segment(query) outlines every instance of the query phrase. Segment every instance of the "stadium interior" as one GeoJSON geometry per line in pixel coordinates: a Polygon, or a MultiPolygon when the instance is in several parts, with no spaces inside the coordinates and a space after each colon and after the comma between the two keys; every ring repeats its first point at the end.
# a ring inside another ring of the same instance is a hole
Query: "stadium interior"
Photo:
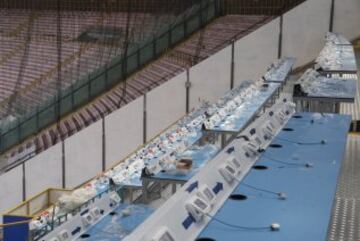
{"type": "Polygon", "coordinates": [[[359,81],[360,51],[360,2],[356,0],[2,0],[0,4],[0,214],[0,241],[140,240],[149,241],[224,240],[314,240],[323,241],[360,240],[360,159],[360,110],[359,81]],[[232,200],[243,201],[235,205],[232,200]]]}

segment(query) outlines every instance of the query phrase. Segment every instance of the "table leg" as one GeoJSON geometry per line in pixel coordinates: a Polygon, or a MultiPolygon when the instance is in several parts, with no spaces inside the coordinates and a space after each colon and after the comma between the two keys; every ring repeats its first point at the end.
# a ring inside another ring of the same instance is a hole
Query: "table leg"
{"type": "Polygon", "coordinates": [[[172,194],[174,194],[176,192],[177,188],[177,184],[176,183],[172,183],[172,194]]]}
{"type": "Polygon", "coordinates": [[[148,195],[147,190],[148,182],[146,178],[143,178],[142,181],[142,195],[143,203],[147,203],[147,193],[148,195]]]}
{"type": "Polygon", "coordinates": [[[340,113],[340,103],[334,103],[335,107],[335,113],[340,113]]]}
{"type": "Polygon", "coordinates": [[[133,188],[130,187],[129,190],[129,197],[130,195],[129,199],[130,197],[130,203],[133,203],[133,188]]]}
{"type": "Polygon", "coordinates": [[[226,134],[222,133],[221,134],[221,146],[223,149],[226,145],[226,134]]]}

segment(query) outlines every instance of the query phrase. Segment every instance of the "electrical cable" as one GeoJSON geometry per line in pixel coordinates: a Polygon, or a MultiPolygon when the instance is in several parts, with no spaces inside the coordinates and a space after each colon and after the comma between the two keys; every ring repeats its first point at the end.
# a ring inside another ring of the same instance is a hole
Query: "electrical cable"
{"type": "Polygon", "coordinates": [[[250,141],[249,137],[245,135],[240,135],[235,138],[237,139],[241,139],[241,138],[245,140],[246,141],[250,141]]]}
{"type": "Polygon", "coordinates": [[[277,137],[273,138],[281,141],[284,141],[290,143],[292,143],[300,145],[323,145],[327,143],[326,140],[322,140],[317,142],[299,142],[283,138],[277,137]]]}
{"type": "Polygon", "coordinates": [[[275,158],[269,157],[268,156],[263,154],[262,157],[263,157],[271,161],[272,161],[283,164],[288,165],[290,165],[303,167],[309,168],[314,166],[313,165],[312,163],[293,163],[280,160],[275,158]]]}
{"type": "Polygon", "coordinates": [[[254,231],[269,230],[269,231],[273,229],[271,227],[273,224],[269,226],[265,227],[251,227],[241,226],[229,223],[219,219],[209,214],[205,214],[207,213],[204,214],[213,220],[215,220],[217,222],[229,227],[242,230],[252,230],[254,231]]]}
{"type": "Polygon", "coordinates": [[[244,182],[240,182],[240,180],[236,179],[241,183],[239,184],[244,186],[258,191],[267,193],[275,195],[279,198],[277,199],[283,200],[287,199],[287,197],[285,193],[280,192],[276,192],[269,190],[253,186],[248,184],[244,182]]]}

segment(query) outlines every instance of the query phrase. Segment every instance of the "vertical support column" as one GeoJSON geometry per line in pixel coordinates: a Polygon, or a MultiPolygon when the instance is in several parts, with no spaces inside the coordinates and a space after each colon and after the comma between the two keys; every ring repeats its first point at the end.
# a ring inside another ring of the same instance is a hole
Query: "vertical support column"
{"type": "MultiPolygon", "coordinates": [[[[148,186],[149,182],[147,178],[142,178],[142,199],[143,203],[147,204],[148,194],[148,186]]],[[[133,201],[132,199],[131,202],[133,201]]]]}
{"type": "MultiPolygon", "coordinates": [[[[177,184],[176,183],[172,183],[172,194],[175,194],[177,189],[177,184]]],[[[161,183],[160,184],[161,186],[161,183]]],[[[160,194],[161,196],[161,193],[160,194]]]]}
{"type": "Polygon", "coordinates": [[[24,162],[20,165],[22,165],[22,195],[23,193],[22,198],[22,200],[25,201],[26,199],[26,183],[25,168],[25,162],[24,162]]]}
{"type": "Polygon", "coordinates": [[[279,34],[278,49],[278,58],[279,60],[282,56],[282,49],[283,33],[283,13],[280,17],[279,26],[279,34]]]}
{"type": "Polygon", "coordinates": [[[92,78],[91,80],[90,76],[89,74],[87,79],[89,80],[87,81],[88,87],[88,101],[92,100],[91,99],[91,95],[92,89],[91,91],[91,86],[92,78]]]}
{"type": "Polygon", "coordinates": [[[226,138],[226,134],[224,133],[220,133],[221,147],[221,148],[225,148],[225,147],[227,143],[226,138]]]}
{"type": "Polygon", "coordinates": [[[186,79],[187,77],[185,85],[186,91],[186,104],[185,102],[186,108],[186,113],[187,115],[190,111],[190,92],[191,84],[190,79],[189,68],[187,68],[186,71],[186,79]]]}
{"type": "Polygon", "coordinates": [[[105,171],[106,169],[106,131],[105,122],[105,118],[103,115],[102,120],[102,171],[105,171]]]}
{"type": "Polygon", "coordinates": [[[156,55],[157,57],[156,50],[156,39],[154,34],[153,37],[153,41],[152,39],[153,47],[153,57],[155,58],[156,55]]]}
{"type": "Polygon", "coordinates": [[[144,99],[143,106],[143,143],[144,145],[147,141],[147,114],[146,107],[147,109],[146,104],[146,94],[144,94],[144,96],[143,101],[144,99]]]}
{"type": "Polygon", "coordinates": [[[17,128],[16,126],[17,132],[17,143],[20,143],[21,139],[21,123],[19,119],[17,121],[17,128]]]}
{"type": "Polygon", "coordinates": [[[335,0],[331,0],[331,4],[330,15],[329,27],[329,31],[332,32],[333,30],[334,17],[335,7],[335,0]]]}
{"type": "Polygon", "coordinates": [[[66,173],[65,169],[66,165],[65,158],[65,143],[63,139],[61,143],[62,145],[62,155],[61,153],[62,157],[61,159],[62,161],[62,188],[66,188],[66,173]]]}
{"type": "Polygon", "coordinates": [[[235,53],[235,41],[232,41],[231,48],[231,68],[230,72],[231,70],[230,89],[231,91],[234,87],[234,78],[235,64],[234,60],[235,56],[234,57],[235,53]]]}
{"type": "Polygon", "coordinates": [[[110,88],[108,81],[108,73],[109,69],[107,64],[105,64],[105,90],[109,90],[110,88]]]}
{"type": "Polygon", "coordinates": [[[170,26],[168,32],[169,33],[168,40],[168,47],[169,49],[172,45],[172,30],[170,26]]]}

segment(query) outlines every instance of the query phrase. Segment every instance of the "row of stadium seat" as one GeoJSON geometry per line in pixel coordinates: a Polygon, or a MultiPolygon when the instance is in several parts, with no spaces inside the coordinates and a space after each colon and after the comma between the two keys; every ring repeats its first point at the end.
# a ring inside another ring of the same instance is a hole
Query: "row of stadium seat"
{"type": "MultiPolygon", "coordinates": [[[[60,122],[59,127],[53,126],[43,131],[30,141],[32,143],[27,146],[35,145],[38,152],[45,150],[56,143],[60,141],[60,137],[65,138],[72,135],[94,122],[98,120],[103,116],[123,106],[170,79],[183,71],[188,67],[194,63],[179,61],[171,54],[174,52],[180,53],[184,52],[191,56],[195,55],[197,46],[200,36],[200,32],[194,35],[187,41],[179,45],[158,60],[152,63],[145,68],[138,72],[127,80],[126,89],[124,92],[125,85],[123,83],[118,85],[109,92],[60,122]]],[[[240,38],[261,26],[261,25],[271,18],[264,16],[241,16],[232,15],[219,18],[207,27],[205,33],[207,38],[203,38],[203,44],[198,61],[201,61],[226,46],[229,41],[240,38]],[[221,28],[221,34],[211,35],[220,31],[221,28]]]]}
{"type": "MultiPolygon", "coordinates": [[[[27,56],[24,57],[26,33],[25,29],[19,36],[13,37],[7,37],[5,33],[13,31],[18,27],[29,21],[30,11],[18,10],[2,10],[6,16],[11,16],[10,20],[6,19],[0,18],[0,24],[5,26],[3,33],[0,34],[4,36],[4,51],[1,51],[0,59],[4,57],[4,61],[0,62],[0,77],[1,83],[0,102],[9,98],[16,90],[20,93],[22,101],[23,109],[30,110],[57,93],[56,84],[58,60],[56,42],[47,40],[49,36],[56,40],[57,21],[56,12],[51,11],[38,13],[31,29],[31,34],[34,38],[29,43],[27,56]],[[26,65],[21,66],[24,68],[21,80],[17,83],[17,77],[20,70],[21,62],[26,57],[26,65]],[[10,23],[14,15],[20,20],[10,23]]],[[[117,55],[121,54],[121,49],[116,49],[94,44],[89,46],[81,52],[81,48],[84,44],[74,41],[78,35],[90,28],[99,25],[103,26],[125,28],[127,21],[127,14],[121,13],[104,14],[100,12],[64,12],[61,21],[62,31],[62,36],[71,36],[69,42],[62,43],[61,56],[62,54],[62,86],[64,90],[75,81],[87,75],[97,68],[104,65],[117,55]],[[108,52],[112,50],[110,54],[108,52]]],[[[144,29],[148,28],[148,35],[153,34],[157,26],[155,26],[161,17],[160,22],[165,22],[174,16],[164,15],[160,17],[151,14],[133,13],[130,16],[130,27],[135,29],[134,38],[141,39],[149,37],[142,34],[144,29]]],[[[8,111],[7,108],[2,108],[2,116],[6,115],[8,111]]]]}

